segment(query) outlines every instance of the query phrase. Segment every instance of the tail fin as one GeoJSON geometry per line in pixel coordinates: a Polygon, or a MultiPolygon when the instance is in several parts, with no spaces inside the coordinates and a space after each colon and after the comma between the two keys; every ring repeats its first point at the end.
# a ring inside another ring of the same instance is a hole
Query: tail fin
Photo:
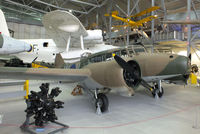
{"type": "Polygon", "coordinates": [[[0,28],[0,32],[5,35],[8,36],[10,36],[8,29],[8,28],[4,14],[0,8],[0,23],[1,21],[0,28]]]}
{"type": "Polygon", "coordinates": [[[55,68],[63,68],[65,64],[63,59],[60,53],[58,53],[57,55],[56,53],[55,64],[55,68]]]}

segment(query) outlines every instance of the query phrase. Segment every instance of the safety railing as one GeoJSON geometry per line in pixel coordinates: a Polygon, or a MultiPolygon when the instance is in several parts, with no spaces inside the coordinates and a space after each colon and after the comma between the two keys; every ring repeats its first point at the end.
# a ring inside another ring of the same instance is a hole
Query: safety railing
{"type": "Polygon", "coordinates": [[[170,40],[185,40],[185,33],[181,32],[174,31],[172,32],[155,32],[155,41],[159,41],[170,40]]]}

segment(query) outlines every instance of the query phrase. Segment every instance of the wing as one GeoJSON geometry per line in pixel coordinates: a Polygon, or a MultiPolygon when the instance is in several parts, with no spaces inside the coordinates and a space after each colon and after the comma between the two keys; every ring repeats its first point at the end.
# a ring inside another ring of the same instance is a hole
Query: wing
{"type": "Polygon", "coordinates": [[[89,77],[91,74],[90,70],[86,69],[55,69],[37,68],[23,68],[5,67],[1,67],[0,70],[0,78],[2,79],[6,79],[31,80],[53,80],[71,82],[75,82],[82,81],[89,77]]]}
{"type": "Polygon", "coordinates": [[[141,25],[147,22],[154,20],[152,19],[157,19],[157,16],[151,16],[147,17],[142,19],[143,20],[136,21],[136,25],[139,26],[143,26],[141,25]]]}
{"type": "Polygon", "coordinates": [[[131,17],[135,17],[133,18],[138,17],[139,17],[149,13],[156,10],[160,9],[160,7],[156,6],[152,6],[154,7],[149,8],[138,13],[134,15],[130,16],[131,17]]]}
{"type": "Polygon", "coordinates": [[[183,75],[182,74],[178,74],[176,75],[167,75],[157,76],[153,76],[141,77],[147,82],[155,82],[159,80],[164,80],[172,78],[179,76],[183,75]]]}
{"type": "Polygon", "coordinates": [[[198,20],[185,21],[183,20],[176,20],[174,21],[161,21],[165,24],[184,24],[182,25],[191,24],[200,24],[200,21],[198,20]]]}
{"type": "Polygon", "coordinates": [[[57,10],[50,12],[43,16],[42,22],[46,30],[49,35],[54,41],[58,47],[66,47],[69,36],[71,35],[71,43],[73,43],[73,41],[80,41],[80,35],[83,35],[83,37],[87,36],[88,34],[86,30],[77,17],[66,11],[57,10]]]}
{"type": "Polygon", "coordinates": [[[0,55],[0,62],[5,62],[11,60],[13,58],[17,58],[14,56],[10,56],[4,55],[0,55]]]}
{"type": "Polygon", "coordinates": [[[24,84],[25,80],[12,80],[8,79],[10,80],[6,79],[2,79],[1,81],[0,79],[0,84],[1,88],[3,86],[9,86],[22,85],[24,84]]]}
{"type": "Polygon", "coordinates": [[[126,23],[128,23],[127,18],[123,18],[116,15],[112,15],[112,17],[118,20],[122,21],[126,23]]]}

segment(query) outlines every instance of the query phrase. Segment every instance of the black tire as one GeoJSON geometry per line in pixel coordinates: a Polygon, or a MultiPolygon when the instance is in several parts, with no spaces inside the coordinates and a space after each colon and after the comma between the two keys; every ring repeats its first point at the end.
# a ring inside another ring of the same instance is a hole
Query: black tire
{"type": "Polygon", "coordinates": [[[159,91],[158,95],[160,99],[163,95],[164,93],[164,90],[162,86],[161,88],[161,92],[159,91]]]}
{"type": "MultiPolygon", "coordinates": [[[[164,92],[164,90],[162,86],[161,89],[161,93],[159,89],[158,96],[160,98],[163,96],[164,92]]],[[[154,92],[153,91],[152,94],[155,99],[156,94],[154,92]]],[[[158,89],[158,85],[155,85],[156,91],[158,89]]]]}
{"type": "Polygon", "coordinates": [[[100,108],[102,113],[107,111],[108,109],[109,103],[108,99],[106,95],[102,93],[99,93],[97,96],[98,99],[96,101],[96,109],[97,107],[97,102],[100,102],[100,108]]]}

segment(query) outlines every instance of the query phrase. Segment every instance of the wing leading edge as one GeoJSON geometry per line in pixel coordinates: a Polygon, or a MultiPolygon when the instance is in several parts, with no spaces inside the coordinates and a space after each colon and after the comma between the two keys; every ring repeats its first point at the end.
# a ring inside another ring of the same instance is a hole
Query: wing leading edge
{"type": "Polygon", "coordinates": [[[142,77],[145,81],[150,82],[155,82],[159,80],[164,80],[175,77],[183,75],[181,74],[177,74],[175,75],[168,75],[154,76],[150,76],[142,77]]]}
{"type": "Polygon", "coordinates": [[[37,68],[21,68],[5,67],[1,67],[0,70],[0,78],[3,79],[9,79],[34,80],[53,80],[71,82],[75,82],[82,81],[89,77],[90,77],[91,73],[89,69],[55,69],[37,68]]]}

